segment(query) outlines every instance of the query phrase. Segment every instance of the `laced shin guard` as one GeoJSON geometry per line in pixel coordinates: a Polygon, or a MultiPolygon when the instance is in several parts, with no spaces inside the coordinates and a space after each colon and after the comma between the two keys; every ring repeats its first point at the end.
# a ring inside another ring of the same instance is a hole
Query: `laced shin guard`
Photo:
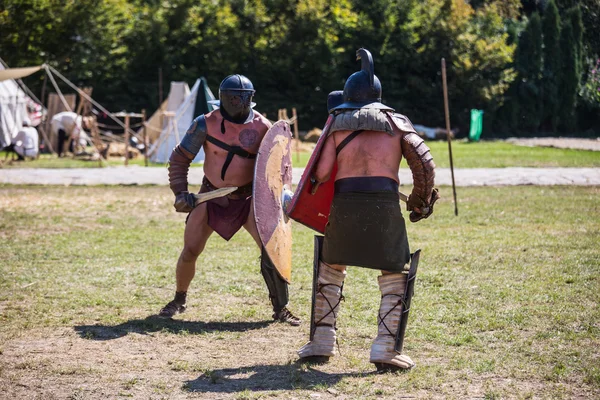
{"type": "Polygon", "coordinates": [[[298,351],[299,358],[306,360],[326,360],[330,357],[335,355],[336,335],[336,320],[341,300],[343,299],[342,292],[342,288],[346,273],[337,270],[320,261],[315,261],[319,263],[318,277],[313,306],[313,324],[311,324],[311,340],[298,351]]]}
{"type": "Polygon", "coordinates": [[[416,364],[407,356],[399,353],[395,351],[395,340],[402,312],[404,294],[406,287],[407,275],[402,273],[382,275],[378,277],[380,288],[382,295],[378,318],[378,334],[371,347],[370,362],[375,364],[378,371],[392,371],[411,368],[416,364]]]}

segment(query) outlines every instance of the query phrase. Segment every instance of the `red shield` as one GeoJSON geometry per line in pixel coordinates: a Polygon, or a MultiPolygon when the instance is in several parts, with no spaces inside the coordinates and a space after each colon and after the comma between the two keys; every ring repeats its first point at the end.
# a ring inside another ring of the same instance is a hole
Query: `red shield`
{"type": "Polygon", "coordinates": [[[326,225],[328,221],[330,209],[334,194],[334,184],[337,171],[337,165],[334,166],[330,179],[328,181],[321,184],[315,189],[314,185],[311,181],[313,171],[317,164],[323,147],[328,135],[330,126],[334,118],[330,115],[327,121],[320,137],[304,171],[294,195],[289,205],[286,210],[289,217],[318,232],[324,233],[326,225]]]}
{"type": "Polygon", "coordinates": [[[284,121],[278,121],[269,130],[264,137],[259,148],[255,166],[255,173],[253,189],[254,213],[256,224],[261,241],[267,253],[281,277],[289,283],[291,282],[292,250],[291,222],[283,210],[282,204],[284,191],[291,189],[292,179],[291,144],[292,135],[289,124],[284,121]]]}

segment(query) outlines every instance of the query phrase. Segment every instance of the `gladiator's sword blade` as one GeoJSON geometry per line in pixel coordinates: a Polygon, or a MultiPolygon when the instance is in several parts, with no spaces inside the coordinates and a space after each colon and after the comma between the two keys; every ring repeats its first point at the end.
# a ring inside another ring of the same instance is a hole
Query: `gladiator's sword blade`
{"type": "Polygon", "coordinates": [[[193,194],[196,202],[195,203],[196,206],[202,203],[216,198],[225,196],[233,192],[239,188],[237,187],[226,187],[220,188],[209,192],[197,194],[193,194]]]}
{"type": "Polygon", "coordinates": [[[402,192],[398,192],[399,194],[400,200],[404,202],[405,203],[409,202],[408,201],[408,196],[407,196],[403,193],[402,192]]]}

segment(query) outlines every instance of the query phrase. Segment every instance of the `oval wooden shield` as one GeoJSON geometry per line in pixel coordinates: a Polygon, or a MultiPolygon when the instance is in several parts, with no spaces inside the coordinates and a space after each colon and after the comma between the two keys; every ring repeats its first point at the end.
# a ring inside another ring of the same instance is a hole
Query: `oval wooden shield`
{"type": "Polygon", "coordinates": [[[283,190],[292,188],[291,131],[289,124],[284,121],[277,121],[269,130],[264,137],[259,148],[255,166],[255,173],[253,189],[254,209],[254,214],[259,236],[266,251],[281,277],[291,284],[292,247],[291,221],[284,212],[282,205],[283,190]]]}

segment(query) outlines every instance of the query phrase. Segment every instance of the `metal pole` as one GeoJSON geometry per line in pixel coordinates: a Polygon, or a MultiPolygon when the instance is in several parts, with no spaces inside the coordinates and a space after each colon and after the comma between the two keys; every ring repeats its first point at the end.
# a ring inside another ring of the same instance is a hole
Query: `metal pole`
{"type": "Polygon", "coordinates": [[[444,100],[445,116],[449,157],[451,173],[455,213],[456,217],[458,214],[455,180],[454,176],[453,161],[451,142],[451,137],[450,118],[449,114],[448,93],[447,87],[446,68],[445,59],[442,57],[441,62],[444,100]]]}

